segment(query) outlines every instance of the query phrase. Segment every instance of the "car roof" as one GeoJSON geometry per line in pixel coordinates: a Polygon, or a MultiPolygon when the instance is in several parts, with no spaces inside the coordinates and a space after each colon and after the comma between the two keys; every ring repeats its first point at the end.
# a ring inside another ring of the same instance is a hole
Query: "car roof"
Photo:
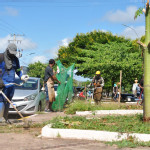
{"type": "MultiPolygon", "coordinates": [[[[29,79],[35,79],[40,80],[40,78],[34,77],[29,77],[29,79]]],[[[19,79],[18,75],[17,77],[14,78],[19,79]]]]}

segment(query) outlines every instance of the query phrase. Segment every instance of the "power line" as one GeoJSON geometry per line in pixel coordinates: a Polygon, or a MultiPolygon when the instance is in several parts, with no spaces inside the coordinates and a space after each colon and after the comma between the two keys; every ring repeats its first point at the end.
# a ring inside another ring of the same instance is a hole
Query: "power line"
{"type": "MultiPolygon", "coordinates": [[[[98,2],[96,1],[86,1],[88,0],[84,1],[83,0],[77,1],[64,1],[48,0],[14,0],[16,1],[12,0],[4,0],[6,1],[1,0],[0,3],[4,5],[6,5],[7,3],[7,6],[22,7],[49,7],[48,3],[49,4],[56,4],[55,7],[60,7],[58,6],[65,7],[85,7],[98,6],[104,4],[108,5],[112,5],[111,1],[110,0],[98,2]],[[25,3],[29,4],[33,4],[35,5],[25,5],[21,6],[20,4],[22,3],[25,4],[25,3]],[[36,5],[34,4],[36,3],[36,5]],[[17,5],[18,3],[19,5],[17,5]],[[9,6],[8,4],[9,3],[9,6]],[[41,5],[38,5],[39,4],[41,5]]],[[[113,0],[113,4],[117,5],[118,3],[118,5],[123,4],[133,4],[141,3],[144,1],[142,0],[132,0],[126,1],[128,0],[124,1],[115,1],[113,0]]]]}
{"type": "Polygon", "coordinates": [[[134,31],[134,32],[139,40],[140,38],[135,29],[125,24],[121,24],[124,26],[129,28],[134,31]]]}
{"type": "Polygon", "coordinates": [[[0,22],[0,27],[2,27],[5,31],[6,29],[9,33],[13,33],[11,32],[15,33],[16,31],[8,26],[0,22]]]}
{"type": "Polygon", "coordinates": [[[12,33],[6,28],[3,28],[3,26],[0,26],[0,30],[1,30],[8,33],[8,34],[12,33]]]}
{"type": "Polygon", "coordinates": [[[12,28],[15,32],[17,31],[18,33],[18,31],[22,33],[23,35],[24,33],[19,29],[18,29],[9,23],[4,20],[0,18],[0,22],[1,22],[7,26],[8,28],[12,28]]]}
{"type": "MultiPolygon", "coordinates": [[[[17,3],[31,2],[29,3],[34,2],[35,3],[36,2],[51,3],[76,3],[81,2],[79,3],[83,2],[85,3],[90,2],[94,3],[93,2],[95,3],[100,2],[100,1],[92,0],[73,0],[75,1],[71,0],[73,1],[67,0],[0,0],[1,3],[14,3],[19,2],[17,3]]],[[[143,1],[144,0],[128,0],[124,1],[120,1],[122,4],[122,2],[131,3],[139,3],[143,1]]],[[[102,3],[103,2],[104,3],[108,2],[108,3],[112,2],[112,0],[107,0],[103,1],[101,0],[101,2],[102,3]]],[[[113,3],[115,2],[118,3],[119,1],[118,0],[114,1],[116,0],[113,0],[113,3]]]]}

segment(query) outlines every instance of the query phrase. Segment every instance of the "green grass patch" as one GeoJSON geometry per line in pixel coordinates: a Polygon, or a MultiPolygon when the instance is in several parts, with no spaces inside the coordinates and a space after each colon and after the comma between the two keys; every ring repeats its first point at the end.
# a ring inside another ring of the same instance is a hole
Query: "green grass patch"
{"type": "Polygon", "coordinates": [[[125,133],[123,132],[132,133],[145,133],[150,134],[150,125],[142,122],[142,115],[133,115],[131,116],[107,116],[99,118],[86,119],[86,117],[77,116],[69,117],[70,116],[62,117],[57,117],[53,118],[50,122],[52,123],[52,128],[58,128],[70,129],[74,129],[93,130],[99,130],[116,132],[125,133]]]}
{"type": "Polygon", "coordinates": [[[109,103],[101,103],[101,105],[97,105],[93,104],[89,101],[85,101],[77,100],[73,102],[74,103],[69,104],[67,108],[65,109],[65,113],[68,114],[75,114],[76,111],[88,111],[103,110],[109,110],[124,109],[143,109],[143,107],[141,106],[134,105],[130,104],[120,103],[121,104],[113,102],[109,103]]]}
{"type": "Polygon", "coordinates": [[[116,145],[119,147],[117,148],[123,148],[128,147],[133,148],[142,146],[140,147],[150,147],[150,142],[139,142],[135,140],[135,139],[131,137],[132,138],[120,141],[106,142],[104,143],[111,146],[116,145]]]}

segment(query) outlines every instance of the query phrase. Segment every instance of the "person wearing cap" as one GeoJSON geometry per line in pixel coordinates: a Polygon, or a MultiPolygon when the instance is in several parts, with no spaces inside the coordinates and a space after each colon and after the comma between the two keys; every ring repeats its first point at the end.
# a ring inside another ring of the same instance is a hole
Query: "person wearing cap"
{"type": "Polygon", "coordinates": [[[138,82],[137,78],[135,78],[132,88],[132,91],[135,97],[137,97],[137,91],[139,83],[138,82]]]}
{"type": "MultiPolygon", "coordinates": [[[[9,84],[12,83],[14,83],[15,79],[15,73],[21,78],[19,79],[26,81],[28,79],[28,75],[22,75],[21,69],[20,68],[19,59],[16,57],[17,53],[17,47],[14,43],[10,43],[6,49],[5,52],[0,54],[0,78],[4,85],[3,90],[4,93],[8,98],[11,101],[14,94],[15,88],[13,84],[9,84]],[[8,84],[10,85],[7,85],[8,84]]],[[[0,93],[0,102],[4,102],[5,107],[3,117],[5,119],[6,123],[10,123],[8,119],[8,113],[10,104],[7,101],[0,93]]]]}
{"type": "Polygon", "coordinates": [[[117,84],[114,84],[113,90],[113,94],[114,96],[113,97],[114,101],[117,101],[117,99],[119,96],[118,92],[118,88],[117,84]]]}
{"type": "Polygon", "coordinates": [[[96,73],[92,81],[92,83],[94,87],[94,100],[96,105],[97,103],[97,106],[100,102],[102,97],[102,93],[104,84],[104,80],[102,76],[101,78],[101,72],[100,71],[96,71],[96,73]]]}

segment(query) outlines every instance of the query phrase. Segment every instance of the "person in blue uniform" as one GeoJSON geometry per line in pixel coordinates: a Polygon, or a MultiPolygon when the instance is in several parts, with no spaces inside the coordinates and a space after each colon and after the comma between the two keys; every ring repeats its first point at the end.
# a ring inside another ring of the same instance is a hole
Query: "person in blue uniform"
{"type": "MultiPolygon", "coordinates": [[[[0,54],[0,78],[3,80],[0,80],[4,83],[4,87],[1,89],[8,98],[11,101],[14,94],[15,88],[13,84],[11,84],[9,83],[14,83],[15,81],[15,73],[21,78],[19,79],[26,81],[27,76],[26,75],[22,75],[18,58],[16,57],[17,51],[17,47],[14,43],[10,43],[6,49],[5,52],[0,54]],[[10,85],[6,85],[9,84],[10,84],[10,85]]],[[[0,102],[4,102],[5,107],[4,111],[3,116],[7,124],[11,122],[8,120],[8,113],[10,104],[7,101],[2,95],[1,93],[0,95],[0,102]]]]}

